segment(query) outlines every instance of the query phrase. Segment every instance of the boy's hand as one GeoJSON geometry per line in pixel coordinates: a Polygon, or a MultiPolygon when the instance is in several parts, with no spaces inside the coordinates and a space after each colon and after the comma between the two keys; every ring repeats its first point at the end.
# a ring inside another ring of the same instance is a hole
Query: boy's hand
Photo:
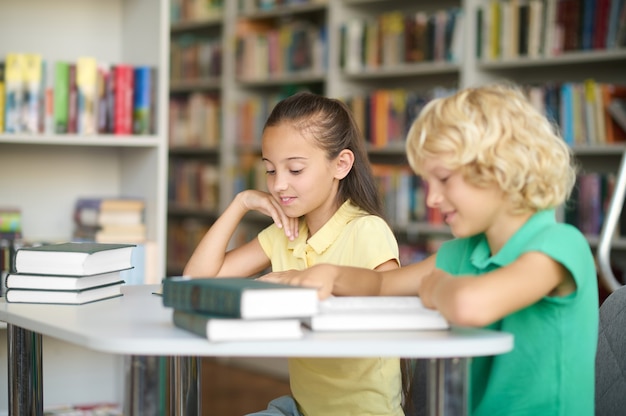
{"type": "Polygon", "coordinates": [[[418,290],[418,295],[421,299],[425,307],[433,309],[437,308],[435,300],[437,291],[441,284],[452,277],[451,275],[439,269],[435,268],[432,272],[424,276],[418,290]]]}
{"type": "Polygon", "coordinates": [[[334,275],[324,270],[324,265],[316,265],[304,270],[291,270],[280,272],[273,272],[260,277],[259,280],[292,285],[297,286],[303,286],[318,288],[318,297],[323,300],[331,295],[334,285],[334,275]]]}
{"type": "Polygon", "coordinates": [[[280,228],[282,228],[286,235],[290,240],[294,240],[298,236],[299,218],[295,218],[289,217],[285,214],[280,205],[271,194],[265,192],[254,190],[245,190],[238,194],[237,197],[245,210],[248,211],[252,210],[257,211],[272,218],[273,222],[280,228]]]}

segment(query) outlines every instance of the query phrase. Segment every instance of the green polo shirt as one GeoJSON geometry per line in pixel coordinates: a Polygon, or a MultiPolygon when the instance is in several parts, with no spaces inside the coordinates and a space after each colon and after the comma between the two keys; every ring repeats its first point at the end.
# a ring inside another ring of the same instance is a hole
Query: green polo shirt
{"type": "MultiPolygon", "coordinates": [[[[401,405],[401,378],[399,358],[372,358],[339,359],[331,358],[289,358],[290,384],[292,395],[296,399],[300,412],[304,415],[344,416],[348,415],[369,416],[404,416],[401,405]]],[[[399,252],[397,242],[392,231],[382,218],[368,214],[347,200],[325,225],[307,240],[308,229],[302,220],[298,237],[293,241],[289,241],[282,230],[272,224],[258,235],[258,239],[265,253],[271,260],[273,272],[294,269],[301,270],[319,263],[327,263],[372,269],[391,259],[398,261],[399,252]]]]}
{"type": "Polygon", "coordinates": [[[515,340],[514,351],[497,356],[474,358],[471,367],[471,386],[472,416],[551,415],[594,415],[594,381],[598,326],[598,289],[594,259],[585,237],[573,226],[556,222],[553,209],[535,213],[513,236],[495,256],[491,254],[484,234],[449,241],[443,244],[437,254],[437,267],[453,275],[481,275],[510,264],[524,253],[532,251],[544,253],[560,263],[570,271],[577,285],[576,291],[565,297],[544,297],[534,304],[507,316],[487,327],[512,333],[515,340]]]}

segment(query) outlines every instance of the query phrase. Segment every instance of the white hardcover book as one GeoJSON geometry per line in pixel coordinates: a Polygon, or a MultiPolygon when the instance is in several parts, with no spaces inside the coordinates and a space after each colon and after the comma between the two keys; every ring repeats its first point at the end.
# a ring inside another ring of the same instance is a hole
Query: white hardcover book
{"type": "Polygon", "coordinates": [[[351,296],[342,297],[336,296],[320,302],[320,313],[304,320],[305,325],[316,331],[403,330],[440,330],[449,328],[449,323],[438,311],[426,308],[417,296],[373,296],[369,297],[351,296]]]}

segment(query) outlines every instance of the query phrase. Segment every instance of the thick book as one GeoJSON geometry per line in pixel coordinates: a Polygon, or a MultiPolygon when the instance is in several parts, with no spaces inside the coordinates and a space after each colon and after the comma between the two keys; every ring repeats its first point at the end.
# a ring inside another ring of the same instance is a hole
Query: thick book
{"type": "Polygon", "coordinates": [[[291,317],[306,317],[317,313],[319,301],[316,289],[312,288],[279,284],[244,278],[199,278],[171,277],[163,280],[163,302],[164,306],[186,311],[214,313],[235,318],[254,319],[280,318],[291,317]]]}
{"type": "Polygon", "coordinates": [[[86,276],[49,275],[41,274],[8,273],[5,280],[6,289],[31,289],[54,290],[80,290],[125,281],[122,277],[122,270],[86,276]]]}
{"type": "Polygon", "coordinates": [[[173,322],[175,326],[206,338],[210,341],[252,341],[286,339],[297,339],[303,336],[301,320],[297,318],[267,319],[252,319],[230,318],[219,315],[196,312],[190,312],[179,310],[173,310],[173,322]]]}
{"type": "Polygon", "coordinates": [[[417,296],[373,296],[369,297],[353,296],[335,296],[320,302],[320,310],[318,314],[304,320],[305,325],[314,331],[374,331],[397,330],[444,330],[449,328],[449,323],[438,311],[426,308],[417,296]]]}
{"type": "Polygon", "coordinates": [[[31,247],[23,247],[17,250],[15,257],[15,268],[18,273],[59,275],[82,276],[103,273],[132,268],[131,255],[135,244],[113,244],[86,242],[66,242],[68,243],[49,244],[31,247]]]}
{"type": "Polygon", "coordinates": [[[70,304],[75,305],[84,304],[106,299],[122,296],[121,288],[123,284],[121,281],[116,283],[110,284],[93,288],[78,290],[48,290],[26,289],[7,289],[5,296],[7,302],[14,303],[35,303],[58,304],[70,304]]]}

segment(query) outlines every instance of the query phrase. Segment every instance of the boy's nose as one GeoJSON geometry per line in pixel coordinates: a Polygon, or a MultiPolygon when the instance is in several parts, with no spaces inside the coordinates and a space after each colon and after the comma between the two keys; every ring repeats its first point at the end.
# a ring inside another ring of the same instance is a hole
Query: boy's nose
{"type": "Polygon", "coordinates": [[[441,193],[437,192],[433,188],[429,188],[426,198],[426,205],[431,208],[435,208],[439,206],[442,200],[442,198],[441,193]]]}

